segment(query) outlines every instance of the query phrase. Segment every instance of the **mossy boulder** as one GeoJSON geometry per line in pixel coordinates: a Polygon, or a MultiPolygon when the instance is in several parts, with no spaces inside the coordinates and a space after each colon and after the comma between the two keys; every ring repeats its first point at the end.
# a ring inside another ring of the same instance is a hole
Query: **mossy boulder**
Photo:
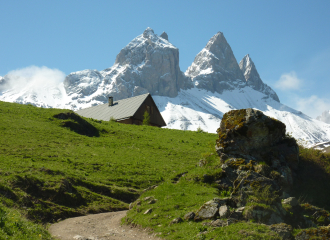
{"type": "Polygon", "coordinates": [[[284,217],[279,210],[278,210],[276,205],[255,204],[251,204],[251,205],[245,207],[243,214],[244,218],[248,220],[252,220],[262,223],[270,225],[271,224],[276,224],[284,222],[284,217]]]}
{"type": "Polygon", "coordinates": [[[307,203],[299,205],[302,209],[303,214],[309,217],[310,220],[315,224],[319,226],[325,226],[330,224],[330,213],[327,211],[323,209],[312,205],[307,203]]]}
{"type": "Polygon", "coordinates": [[[318,239],[330,239],[330,226],[326,226],[328,227],[322,227],[311,229],[307,229],[303,230],[296,235],[295,239],[297,240],[301,240],[318,239]]]}
{"type": "Polygon", "coordinates": [[[226,113],[224,115],[217,131],[219,136],[216,145],[216,149],[221,159],[230,158],[230,157],[243,158],[249,160],[254,160],[260,162],[264,162],[271,166],[276,167],[283,166],[283,163],[291,168],[296,169],[299,162],[299,149],[295,139],[286,134],[286,128],[285,124],[273,118],[264,115],[261,111],[249,108],[247,109],[233,110],[226,113]]]}
{"type": "Polygon", "coordinates": [[[284,223],[280,223],[278,224],[274,224],[269,226],[270,230],[274,231],[275,232],[280,236],[282,240],[289,240],[293,239],[292,233],[293,229],[292,226],[284,223]]]}
{"type": "Polygon", "coordinates": [[[260,111],[250,108],[248,109],[233,110],[224,114],[219,129],[217,130],[219,137],[217,141],[217,146],[220,152],[229,153],[227,152],[234,153],[252,155],[253,151],[267,147],[273,146],[281,140],[285,135],[286,125],[275,119],[266,116],[260,111]]]}

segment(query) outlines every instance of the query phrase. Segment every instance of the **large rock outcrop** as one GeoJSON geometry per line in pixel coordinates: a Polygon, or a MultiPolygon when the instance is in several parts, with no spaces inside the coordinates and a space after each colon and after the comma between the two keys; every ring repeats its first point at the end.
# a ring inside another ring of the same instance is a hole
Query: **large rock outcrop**
{"type": "Polygon", "coordinates": [[[219,137],[217,141],[217,151],[220,155],[224,154],[235,157],[249,158],[258,161],[263,161],[272,166],[280,167],[284,164],[294,169],[297,167],[299,160],[298,154],[299,150],[298,146],[295,140],[285,134],[286,130],[286,125],[277,120],[264,115],[261,111],[249,108],[250,109],[233,110],[228,112],[224,115],[220,125],[220,128],[217,130],[219,137]]]}
{"type": "MultiPolygon", "coordinates": [[[[285,125],[279,121],[266,116],[262,112],[252,109],[242,109],[228,112],[224,115],[218,131],[219,136],[216,149],[220,157],[221,174],[218,173],[219,166],[213,167],[218,176],[207,182],[217,187],[220,191],[231,192],[230,197],[222,198],[215,198],[205,203],[194,213],[188,213],[194,216],[194,221],[201,221],[211,219],[215,221],[202,224],[214,227],[222,227],[240,221],[253,221],[269,225],[270,229],[280,235],[282,239],[293,239],[292,228],[302,228],[319,227],[312,231],[306,230],[295,239],[309,239],[312,235],[325,237],[328,233],[323,226],[327,226],[330,222],[329,212],[306,203],[301,205],[295,197],[290,197],[290,190],[293,185],[292,172],[297,171],[297,166],[299,162],[298,151],[298,146],[295,139],[285,134],[285,125]]],[[[206,184],[205,175],[202,181],[206,184]]],[[[213,173],[208,173],[210,177],[213,173]]]]}
{"type": "Polygon", "coordinates": [[[261,92],[279,102],[280,101],[275,91],[262,81],[258,73],[254,63],[250,57],[248,53],[244,58],[240,61],[239,66],[244,75],[247,85],[260,92],[261,92]]]}
{"type": "Polygon", "coordinates": [[[245,207],[243,217],[247,219],[253,219],[268,224],[276,224],[284,221],[286,213],[281,204],[280,197],[284,198],[287,197],[293,184],[292,170],[296,170],[299,162],[299,149],[296,140],[285,134],[286,126],[281,122],[265,115],[260,111],[252,109],[231,110],[223,116],[218,133],[219,137],[217,141],[216,150],[220,157],[222,163],[223,177],[218,183],[220,188],[231,186],[233,190],[231,196],[237,207],[245,207]]]}
{"type": "Polygon", "coordinates": [[[195,85],[199,88],[205,89],[214,92],[222,93],[225,90],[229,90],[233,89],[237,87],[242,87],[246,85],[243,74],[239,67],[230,45],[227,42],[222,32],[219,32],[211,38],[203,50],[197,54],[194,61],[184,74],[192,79],[195,85]]]}

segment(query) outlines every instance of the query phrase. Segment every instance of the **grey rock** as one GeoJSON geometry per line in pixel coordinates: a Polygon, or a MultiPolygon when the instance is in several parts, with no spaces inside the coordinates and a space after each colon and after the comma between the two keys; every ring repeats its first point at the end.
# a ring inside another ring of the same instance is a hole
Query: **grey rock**
{"type": "Polygon", "coordinates": [[[243,213],[243,212],[245,208],[246,207],[240,207],[236,209],[235,212],[238,212],[243,213]]]}
{"type": "MultiPolygon", "coordinates": [[[[223,171],[224,172],[226,177],[230,182],[231,184],[235,179],[236,181],[236,179],[238,175],[236,169],[233,168],[228,165],[230,164],[224,163],[226,164],[222,164],[221,167],[223,171]]],[[[232,184],[231,185],[232,187],[232,184]]]]}
{"type": "Polygon", "coordinates": [[[159,200],[155,199],[151,199],[148,203],[149,204],[153,204],[157,202],[159,200]]]}
{"type": "Polygon", "coordinates": [[[183,222],[182,218],[179,217],[174,219],[170,222],[170,225],[179,223],[183,222]]]}
{"type": "Polygon", "coordinates": [[[149,214],[153,211],[151,207],[150,209],[148,209],[143,213],[146,214],[144,215],[149,214]]]}
{"type": "Polygon", "coordinates": [[[80,235],[76,235],[72,238],[78,240],[95,240],[95,238],[93,237],[85,237],[80,235]]]}
{"type": "Polygon", "coordinates": [[[291,240],[293,238],[292,233],[293,229],[292,226],[284,223],[280,223],[278,224],[274,224],[270,226],[269,225],[269,229],[275,232],[280,236],[282,240],[291,240]]]}
{"type": "Polygon", "coordinates": [[[195,213],[194,212],[190,212],[184,215],[184,219],[190,221],[188,220],[193,220],[195,216],[195,213]]]}
{"type": "Polygon", "coordinates": [[[217,201],[211,200],[202,205],[198,211],[196,213],[194,220],[198,221],[199,220],[210,219],[215,218],[218,214],[219,209],[220,205],[217,201]]]}
{"type": "Polygon", "coordinates": [[[293,207],[297,206],[298,204],[299,206],[298,200],[294,197],[290,197],[288,198],[283,200],[282,203],[283,204],[288,204],[292,206],[293,207]]]}
{"type": "Polygon", "coordinates": [[[142,192],[146,192],[154,189],[158,187],[157,185],[152,185],[154,186],[151,186],[143,190],[142,192]]]}
{"type": "Polygon", "coordinates": [[[254,89],[265,94],[266,95],[279,102],[279,99],[275,91],[262,81],[258,73],[254,63],[250,57],[248,53],[244,58],[240,61],[239,66],[241,70],[244,75],[247,85],[248,85],[254,89]]]}
{"type": "Polygon", "coordinates": [[[153,199],[155,197],[149,196],[147,197],[146,197],[142,200],[146,201],[149,201],[153,199]]]}
{"type": "Polygon", "coordinates": [[[231,90],[237,88],[246,86],[246,82],[244,77],[239,67],[231,48],[227,42],[222,32],[219,32],[211,38],[205,47],[201,52],[197,54],[192,65],[186,70],[185,74],[192,79],[195,85],[199,88],[205,89],[214,92],[222,93],[225,90],[231,90]]]}
{"type": "Polygon", "coordinates": [[[230,203],[231,199],[230,197],[225,197],[227,198],[213,198],[212,202],[213,201],[219,204],[219,206],[225,205],[229,203],[230,203]]]}
{"type": "Polygon", "coordinates": [[[227,226],[227,221],[221,220],[222,219],[217,219],[213,221],[210,223],[211,228],[212,227],[220,227],[227,226]]]}
{"type": "Polygon", "coordinates": [[[150,38],[148,37],[152,34],[154,34],[153,28],[152,30],[149,26],[143,33],[143,37],[146,38],[150,38]]]}
{"type": "Polygon", "coordinates": [[[220,207],[219,210],[219,214],[220,218],[227,218],[230,214],[230,210],[228,206],[226,205],[224,205],[220,207]]]}
{"type": "Polygon", "coordinates": [[[278,213],[274,212],[271,208],[275,208],[275,206],[270,206],[270,208],[266,208],[258,206],[247,206],[245,211],[244,212],[244,218],[248,220],[253,219],[258,222],[270,225],[284,222],[284,216],[283,216],[278,213]]]}

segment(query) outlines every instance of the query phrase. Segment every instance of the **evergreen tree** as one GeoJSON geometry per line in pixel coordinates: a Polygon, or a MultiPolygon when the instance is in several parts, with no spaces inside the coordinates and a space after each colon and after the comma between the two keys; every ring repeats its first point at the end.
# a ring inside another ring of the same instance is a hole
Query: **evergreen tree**
{"type": "Polygon", "coordinates": [[[144,112],[143,118],[144,116],[143,123],[141,124],[145,125],[149,125],[150,123],[150,116],[147,110],[144,112]]]}

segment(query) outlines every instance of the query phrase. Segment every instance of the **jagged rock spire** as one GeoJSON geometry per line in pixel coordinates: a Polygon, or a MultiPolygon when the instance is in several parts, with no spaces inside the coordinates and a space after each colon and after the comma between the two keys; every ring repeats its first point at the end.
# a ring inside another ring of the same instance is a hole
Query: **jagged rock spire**
{"type": "Polygon", "coordinates": [[[277,95],[274,90],[273,90],[261,80],[254,63],[250,57],[248,53],[244,58],[240,61],[239,66],[243,74],[247,84],[251,87],[256,90],[264,93],[275,100],[279,102],[280,101],[277,95]]]}
{"type": "Polygon", "coordinates": [[[143,37],[145,38],[149,38],[150,35],[154,35],[154,33],[153,28],[152,30],[149,26],[143,33],[143,37]]]}
{"type": "Polygon", "coordinates": [[[191,77],[197,87],[202,88],[209,90],[213,92],[215,91],[220,93],[224,90],[234,89],[236,87],[245,85],[244,77],[237,63],[236,59],[230,46],[227,42],[222,32],[219,32],[210,39],[205,47],[201,52],[197,54],[193,63],[187,70],[185,74],[190,77],[191,77]]]}
{"type": "Polygon", "coordinates": [[[159,36],[166,40],[168,40],[168,35],[165,31],[159,36]]]}

